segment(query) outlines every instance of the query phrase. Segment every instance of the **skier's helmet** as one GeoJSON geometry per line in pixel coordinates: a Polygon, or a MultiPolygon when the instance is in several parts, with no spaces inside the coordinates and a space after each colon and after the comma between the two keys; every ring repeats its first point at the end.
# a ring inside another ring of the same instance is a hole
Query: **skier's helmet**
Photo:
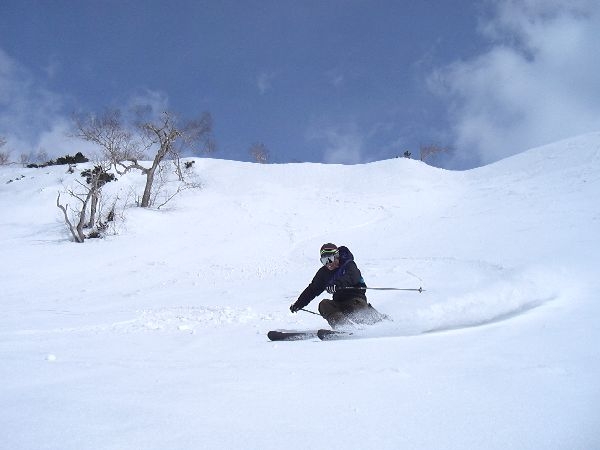
{"type": "Polygon", "coordinates": [[[322,245],[320,251],[320,260],[323,265],[326,265],[334,262],[336,258],[339,258],[339,251],[336,245],[331,243],[327,243],[322,245]]]}

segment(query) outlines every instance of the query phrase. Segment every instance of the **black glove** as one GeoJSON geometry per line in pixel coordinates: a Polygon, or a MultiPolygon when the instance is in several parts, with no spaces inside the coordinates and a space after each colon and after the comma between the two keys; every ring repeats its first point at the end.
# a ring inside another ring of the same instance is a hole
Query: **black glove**
{"type": "Polygon", "coordinates": [[[330,294],[334,294],[336,291],[336,285],[329,285],[326,287],[326,291],[330,294]]]}
{"type": "Polygon", "coordinates": [[[301,307],[295,301],[290,307],[290,311],[293,313],[295,313],[301,309],[301,307]]]}

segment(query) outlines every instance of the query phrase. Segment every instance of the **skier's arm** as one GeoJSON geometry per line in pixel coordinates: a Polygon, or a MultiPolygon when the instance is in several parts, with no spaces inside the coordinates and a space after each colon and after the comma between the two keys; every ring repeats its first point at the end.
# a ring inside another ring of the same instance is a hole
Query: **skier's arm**
{"type": "Polygon", "coordinates": [[[304,290],[300,295],[297,300],[290,308],[291,312],[295,312],[307,306],[310,302],[324,291],[326,286],[326,279],[323,275],[323,267],[317,273],[311,282],[304,290]]]}

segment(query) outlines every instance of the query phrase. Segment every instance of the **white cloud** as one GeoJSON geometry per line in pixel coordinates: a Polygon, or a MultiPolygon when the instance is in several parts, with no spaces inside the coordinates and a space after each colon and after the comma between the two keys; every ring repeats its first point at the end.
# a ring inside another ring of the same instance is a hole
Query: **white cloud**
{"type": "Polygon", "coordinates": [[[60,117],[53,123],[53,127],[40,133],[37,139],[37,144],[36,148],[46,151],[50,157],[61,156],[68,154],[74,155],[75,153],[80,152],[92,159],[99,155],[98,147],[94,144],[82,140],[74,137],[69,136],[72,132],[72,123],[70,118],[64,117],[60,117]]]}
{"type": "Polygon", "coordinates": [[[164,112],[169,110],[169,98],[167,94],[161,91],[146,89],[140,89],[128,98],[122,108],[127,113],[135,114],[138,113],[142,114],[150,118],[155,118],[164,112]]]}
{"type": "Polygon", "coordinates": [[[600,35],[600,9],[597,2],[581,1],[565,2],[554,0],[508,0],[496,3],[494,16],[482,24],[481,30],[494,44],[489,50],[475,58],[455,63],[434,72],[428,80],[431,88],[449,101],[455,144],[458,160],[485,164],[536,146],[581,133],[600,130],[600,35]]]}
{"type": "Polygon", "coordinates": [[[56,77],[61,71],[62,69],[62,65],[58,59],[53,57],[52,57],[47,64],[43,68],[43,70],[46,75],[48,79],[52,79],[56,77]]]}
{"type": "MultiPolygon", "coordinates": [[[[44,87],[42,81],[36,79],[30,71],[0,48],[0,135],[6,138],[7,142],[4,149],[11,151],[13,161],[18,159],[20,154],[35,154],[44,151],[51,159],[68,153],[73,154],[80,151],[89,156],[93,156],[97,148],[83,141],[69,137],[72,123],[71,112],[66,110],[66,106],[70,99],[66,96],[52,91],[44,87]]],[[[141,89],[122,101],[124,103],[118,106],[126,115],[142,111],[148,116],[153,117],[168,109],[169,101],[168,96],[163,92],[146,89],[141,89]]],[[[54,61],[44,72],[51,78],[60,65],[54,61]]]]}
{"type": "Polygon", "coordinates": [[[333,69],[326,72],[325,75],[329,83],[330,84],[335,88],[339,88],[344,85],[345,81],[345,77],[344,75],[340,70],[336,69],[333,69]]]}
{"type": "Polygon", "coordinates": [[[64,146],[58,144],[57,139],[60,133],[64,141],[68,140],[64,132],[65,117],[61,112],[65,102],[63,97],[39,85],[30,72],[0,48],[0,134],[6,138],[7,142],[6,148],[16,154],[36,152],[43,149],[47,152],[49,156],[54,156],[64,150],[64,146]],[[54,136],[51,142],[43,138],[54,136]]]}
{"type": "Polygon", "coordinates": [[[323,163],[356,164],[363,162],[363,156],[364,138],[363,134],[358,132],[355,127],[338,127],[330,126],[317,129],[313,128],[309,133],[308,138],[321,141],[323,142],[323,163]]]}
{"type": "Polygon", "coordinates": [[[267,92],[272,89],[272,85],[273,81],[276,77],[276,73],[272,72],[261,72],[257,77],[257,87],[261,95],[263,95],[267,92]]]}

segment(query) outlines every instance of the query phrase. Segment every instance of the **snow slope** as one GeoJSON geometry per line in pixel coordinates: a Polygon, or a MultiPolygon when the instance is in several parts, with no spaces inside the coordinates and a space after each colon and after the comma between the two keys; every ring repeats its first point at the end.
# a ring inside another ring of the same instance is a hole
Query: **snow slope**
{"type": "MultiPolygon", "coordinates": [[[[441,171],[414,160],[398,159],[353,166],[309,164],[263,165],[197,158],[194,172],[203,189],[187,191],[160,210],[125,209],[116,235],[79,245],[71,242],[56,204],[57,191],[79,177],[58,166],[42,169],[0,168],[0,235],[2,303],[0,326],[0,443],[5,449],[333,449],[466,449],[600,449],[600,375],[598,277],[600,237],[600,132],[537,148],[482,168],[464,172],[441,171]],[[318,248],[329,241],[349,246],[370,287],[423,287],[427,292],[368,291],[371,303],[395,322],[373,327],[363,339],[272,343],[265,338],[268,329],[324,327],[325,322],[315,315],[287,310],[318,269],[318,248]]],[[[132,188],[141,188],[141,175],[131,174],[107,186],[107,193],[131,201],[132,188]]]]}

